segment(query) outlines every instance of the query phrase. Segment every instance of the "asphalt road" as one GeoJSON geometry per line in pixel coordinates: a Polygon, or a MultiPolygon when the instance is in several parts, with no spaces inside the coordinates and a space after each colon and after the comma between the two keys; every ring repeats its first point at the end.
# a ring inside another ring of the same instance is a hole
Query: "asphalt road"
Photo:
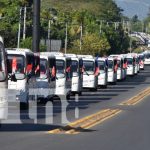
{"type": "Polygon", "coordinates": [[[70,104],[67,109],[66,117],[68,121],[73,121],[79,118],[81,118],[107,108],[118,108],[123,111],[116,116],[113,117],[98,125],[79,134],[75,135],[68,135],[60,134],[56,135],[52,134],[48,134],[47,131],[66,125],[67,121],[63,119],[64,122],[62,124],[62,113],[64,117],[66,107],[66,103],[64,102],[62,107],[60,107],[60,103],[56,103],[54,107],[51,106],[51,102],[48,108],[49,113],[46,117],[44,114],[46,108],[42,105],[38,105],[38,119],[34,121],[35,113],[34,115],[35,110],[34,106],[30,111],[31,115],[28,116],[26,111],[21,111],[21,118],[23,123],[15,123],[16,116],[17,116],[14,108],[9,108],[9,118],[0,130],[0,150],[7,150],[9,149],[14,150],[25,150],[30,149],[41,150],[50,150],[48,149],[57,150],[71,150],[69,149],[76,150],[92,150],[90,149],[97,150],[103,149],[106,150],[148,150],[150,146],[150,119],[149,115],[150,111],[150,97],[145,98],[145,100],[138,104],[134,106],[123,106],[117,105],[122,102],[134,96],[147,87],[149,87],[150,81],[150,67],[146,66],[145,70],[140,73],[134,77],[128,77],[125,81],[116,83],[118,85],[109,85],[107,89],[100,89],[96,92],[85,91],[81,97],[79,97],[79,101],[75,103],[74,97],[71,97],[70,104]],[[45,122],[50,120],[54,122],[45,124],[45,122]]]}

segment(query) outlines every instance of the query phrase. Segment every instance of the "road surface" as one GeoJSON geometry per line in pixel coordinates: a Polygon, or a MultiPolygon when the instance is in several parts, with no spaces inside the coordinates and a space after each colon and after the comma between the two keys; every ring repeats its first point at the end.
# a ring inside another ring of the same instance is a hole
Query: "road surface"
{"type": "MultiPolygon", "coordinates": [[[[33,120],[34,116],[29,116],[33,119],[29,119],[26,111],[22,111],[21,117],[23,124],[12,123],[15,119],[16,115],[13,108],[9,108],[9,121],[5,124],[4,124],[0,130],[0,150],[7,150],[9,149],[14,150],[25,150],[30,149],[41,150],[50,150],[48,149],[57,150],[93,150],[101,150],[99,149],[108,150],[148,150],[150,147],[150,116],[149,118],[150,110],[150,96],[146,97],[143,101],[133,106],[119,105],[123,101],[127,100],[136,95],[150,85],[150,67],[146,66],[145,70],[141,71],[137,76],[133,77],[128,77],[125,81],[121,82],[117,82],[117,85],[109,85],[107,89],[100,89],[96,92],[85,91],[81,97],[79,97],[79,102],[75,102],[74,97],[71,97],[70,104],[67,108],[67,112],[66,114],[67,120],[71,122],[78,119],[77,117],[82,118],[88,116],[104,109],[118,109],[122,111],[122,112],[89,129],[82,131],[78,134],[51,134],[47,132],[65,126],[67,122],[62,123],[61,118],[63,112],[65,112],[65,106],[64,109],[60,108],[60,103],[56,103],[54,108],[53,113],[49,113],[49,115],[45,117],[44,113],[45,109],[44,105],[38,105],[38,120],[33,120]],[[79,108],[79,116],[75,115],[75,108],[79,108]],[[45,124],[46,120],[50,121],[53,117],[53,123],[45,124]],[[35,125],[33,121],[37,122],[35,125]]],[[[32,114],[35,111],[34,106],[31,110],[32,114]]],[[[50,106],[49,109],[53,109],[50,106]]]]}

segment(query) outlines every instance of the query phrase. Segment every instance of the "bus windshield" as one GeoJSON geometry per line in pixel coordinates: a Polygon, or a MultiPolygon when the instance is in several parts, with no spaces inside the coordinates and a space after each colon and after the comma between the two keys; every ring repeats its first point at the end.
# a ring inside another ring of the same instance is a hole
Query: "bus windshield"
{"type": "Polygon", "coordinates": [[[127,58],[128,65],[133,65],[133,59],[131,58],[127,58]]]}
{"type": "Polygon", "coordinates": [[[139,58],[140,60],[144,60],[144,55],[140,55],[139,58]]]}
{"type": "Polygon", "coordinates": [[[146,59],[150,59],[150,54],[148,53],[146,53],[145,56],[146,59]]]}
{"type": "Polygon", "coordinates": [[[95,70],[94,65],[94,61],[83,61],[83,64],[85,71],[90,72],[94,72],[94,68],[95,70]]]}
{"type": "Polygon", "coordinates": [[[8,59],[7,57],[8,61],[8,73],[10,74],[15,73],[16,74],[16,78],[19,79],[24,79],[25,75],[24,69],[25,67],[25,59],[23,55],[20,55],[8,54],[8,59]]]}
{"type": "Polygon", "coordinates": [[[98,64],[100,71],[103,70],[105,70],[105,65],[104,61],[98,61],[98,64]]]}
{"type": "Polygon", "coordinates": [[[113,69],[113,61],[112,60],[108,60],[108,67],[109,69],[113,69]]]}
{"type": "Polygon", "coordinates": [[[5,79],[6,76],[5,69],[4,56],[1,48],[0,51],[0,81],[6,80],[5,79]]]}
{"type": "Polygon", "coordinates": [[[64,77],[65,73],[65,64],[64,60],[56,60],[56,73],[57,77],[64,77]]]}

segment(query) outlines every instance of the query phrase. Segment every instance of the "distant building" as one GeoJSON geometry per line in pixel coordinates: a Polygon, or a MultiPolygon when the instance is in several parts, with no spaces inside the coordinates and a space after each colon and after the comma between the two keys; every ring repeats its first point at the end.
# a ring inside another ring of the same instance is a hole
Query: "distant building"
{"type": "Polygon", "coordinates": [[[60,40],[50,40],[46,39],[48,40],[41,40],[41,44],[44,45],[46,45],[47,49],[47,51],[56,52],[60,52],[60,51],[62,47],[62,41],[60,40]]]}

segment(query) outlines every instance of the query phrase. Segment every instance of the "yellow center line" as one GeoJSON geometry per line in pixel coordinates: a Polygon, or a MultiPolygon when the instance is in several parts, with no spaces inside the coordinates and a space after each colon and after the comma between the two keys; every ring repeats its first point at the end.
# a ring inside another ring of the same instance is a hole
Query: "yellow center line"
{"type": "Polygon", "coordinates": [[[138,95],[134,96],[128,100],[125,101],[119,104],[120,105],[135,105],[143,100],[144,100],[144,98],[150,95],[150,88],[146,88],[146,89],[139,93],[138,95]]]}
{"type": "Polygon", "coordinates": [[[83,118],[71,123],[64,127],[56,129],[49,131],[48,132],[48,133],[53,134],[77,134],[87,129],[92,128],[92,127],[97,125],[114,116],[121,112],[121,110],[117,109],[104,109],[106,110],[102,110],[96,113],[89,116],[83,118]]]}
{"type": "MultiPolygon", "coordinates": [[[[118,109],[105,109],[96,113],[85,117],[77,120],[71,123],[66,126],[52,130],[51,130],[46,133],[53,134],[77,134],[83,132],[87,129],[89,129],[97,125],[98,124],[100,124],[106,120],[113,117],[122,112],[122,110],[118,109]]],[[[143,99],[149,95],[150,95],[150,88],[146,88],[146,89],[139,93],[138,95],[134,96],[128,100],[125,101],[118,105],[134,105],[138,103],[143,100],[143,99]]]]}

